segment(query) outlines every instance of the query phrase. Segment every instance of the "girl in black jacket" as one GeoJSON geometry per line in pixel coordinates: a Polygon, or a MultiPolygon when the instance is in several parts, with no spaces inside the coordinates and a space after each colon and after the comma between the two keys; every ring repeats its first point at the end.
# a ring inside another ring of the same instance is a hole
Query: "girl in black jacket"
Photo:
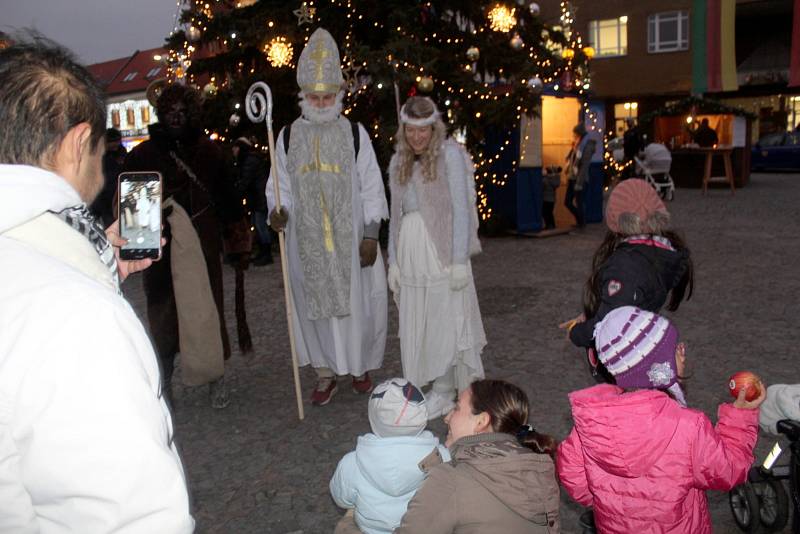
{"type": "Polygon", "coordinates": [[[669,213],[653,188],[642,179],[629,179],[618,185],[611,194],[606,210],[606,223],[609,229],[603,242],[594,254],[591,274],[584,289],[583,315],[561,325],[568,329],[570,338],[575,345],[589,349],[589,357],[593,370],[597,365],[593,352],[594,326],[613,308],[629,305],[653,312],[659,312],[669,298],[668,311],[676,311],[683,300],[690,298],[693,290],[693,266],[689,250],[681,236],[669,229],[669,213]]]}

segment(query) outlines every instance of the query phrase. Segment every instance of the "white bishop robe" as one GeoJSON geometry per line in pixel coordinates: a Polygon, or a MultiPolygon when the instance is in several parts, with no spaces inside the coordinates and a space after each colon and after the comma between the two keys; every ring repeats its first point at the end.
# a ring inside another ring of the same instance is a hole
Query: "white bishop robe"
{"type": "MultiPolygon", "coordinates": [[[[359,150],[352,177],[352,224],[353,232],[350,285],[350,316],[311,320],[308,317],[303,288],[303,271],[300,261],[294,222],[298,219],[294,211],[291,183],[287,171],[287,157],[282,134],[278,136],[276,147],[276,165],[278,173],[281,205],[289,214],[286,236],[286,242],[293,309],[292,317],[299,366],[328,367],[338,375],[350,374],[356,377],[382,366],[387,330],[387,286],[385,268],[380,248],[374,266],[364,268],[360,266],[359,245],[363,237],[364,225],[388,218],[388,209],[381,172],[367,131],[359,124],[359,150]]],[[[266,189],[269,212],[274,211],[275,203],[273,182],[275,178],[271,172],[266,189]]]]}

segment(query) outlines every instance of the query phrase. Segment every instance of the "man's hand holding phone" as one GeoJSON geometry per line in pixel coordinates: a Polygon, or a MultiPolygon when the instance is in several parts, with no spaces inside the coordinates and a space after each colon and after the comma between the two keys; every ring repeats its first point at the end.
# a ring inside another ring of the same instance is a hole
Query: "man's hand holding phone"
{"type": "MultiPolygon", "coordinates": [[[[160,261],[160,256],[155,259],[147,258],[136,260],[125,260],[120,257],[120,248],[127,243],[127,240],[120,235],[119,230],[119,218],[114,223],[105,230],[106,235],[113,248],[115,256],[117,260],[120,282],[123,282],[129,275],[146,269],[151,266],[154,261],[160,261]]],[[[166,239],[161,237],[161,249],[166,245],[166,239]]]]}

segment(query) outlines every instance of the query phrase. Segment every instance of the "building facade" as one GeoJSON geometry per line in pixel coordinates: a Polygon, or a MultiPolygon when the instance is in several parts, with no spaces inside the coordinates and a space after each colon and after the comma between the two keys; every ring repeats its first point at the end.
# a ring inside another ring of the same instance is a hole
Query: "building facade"
{"type": "Polygon", "coordinates": [[[89,70],[103,86],[106,92],[107,118],[107,127],[121,130],[123,143],[128,150],[148,137],[148,125],[157,122],[155,110],[147,98],[147,88],[154,82],[166,76],[166,68],[161,59],[167,52],[159,47],[150,50],[136,51],[130,56],[87,66],[89,70]]]}
{"type": "MultiPolygon", "coordinates": [[[[691,95],[710,97],[743,109],[756,116],[752,134],[754,139],[772,132],[793,130],[800,121],[800,85],[790,85],[792,46],[800,47],[800,33],[793,22],[800,4],[797,0],[605,0],[573,0],[571,4],[575,27],[584,37],[584,41],[596,50],[591,65],[592,97],[604,102],[606,113],[606,132],[612,135],[620,135],[628,118],[633,120],[691,95]]],[[[556,21],[560,14],[560,1],[546,0],[541,4],[542,16],[549,22],[556,21]]]]}

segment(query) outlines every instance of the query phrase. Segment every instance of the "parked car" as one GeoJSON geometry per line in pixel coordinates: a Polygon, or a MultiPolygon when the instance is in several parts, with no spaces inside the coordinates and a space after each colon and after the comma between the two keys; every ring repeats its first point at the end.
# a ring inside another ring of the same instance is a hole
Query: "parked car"
{"type": "Polygon", "coordinates": [[[791,170],[800,171],[800,131],[777,133],[763,136],[752,149],[751,166],[752,170],[791,170]]]}

